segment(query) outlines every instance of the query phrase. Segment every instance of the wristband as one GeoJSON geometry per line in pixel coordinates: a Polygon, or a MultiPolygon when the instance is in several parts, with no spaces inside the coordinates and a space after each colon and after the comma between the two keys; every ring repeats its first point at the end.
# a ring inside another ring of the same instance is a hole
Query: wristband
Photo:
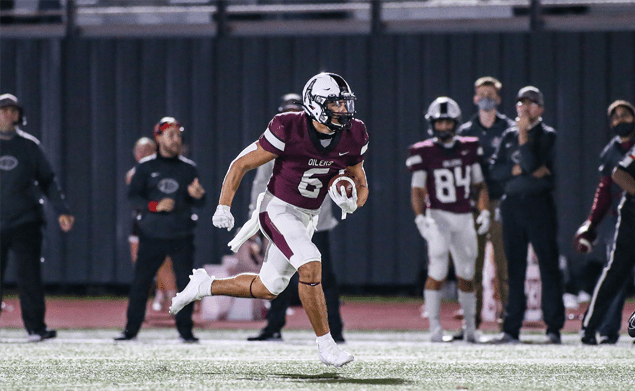
{"type": "Polygon", "coordinates": [[[158,202],[154,201],[150,201],[148,205],[148,209],[152,212],[157,212],[157,208],[158,202]]]}

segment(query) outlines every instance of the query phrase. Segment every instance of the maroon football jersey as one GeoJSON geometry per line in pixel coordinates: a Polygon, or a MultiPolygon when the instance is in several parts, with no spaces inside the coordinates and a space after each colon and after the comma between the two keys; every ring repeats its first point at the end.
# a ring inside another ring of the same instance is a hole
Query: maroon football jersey
{"type": "Polygon", "coordinates": [[[470,194],[472,182],[472,164],[481,162],[482,150],[476,137],[455,137],[455,145],[451,148],[445,148],[429,139],[415,144],[409,148],[409,157],[406,164],[409,170],[413,172],[422,170],[426,172],[426,186],[429,196],[429,208],[443,210],[455,213],[466,213],[471,211],[470,200],[470,194]]]}
{"type": "Polygon", "coordinates": [[[358,164],[363,161],[368,147],[368,136],[365,125],[361,120],[354,119],[350,129],[337,132],[330,144],[326,147],[322,146],[312,125],[310,117],[303,112],[289,112],[276,115],[270,122],[266,130],[258,141],[262,148],[278,156],[275,161],[273,172],[267,188],[275,196],[286,202],[301,208],[310,209],[319,209],[327,193],[329,180],[341,170],[358,164]]]}

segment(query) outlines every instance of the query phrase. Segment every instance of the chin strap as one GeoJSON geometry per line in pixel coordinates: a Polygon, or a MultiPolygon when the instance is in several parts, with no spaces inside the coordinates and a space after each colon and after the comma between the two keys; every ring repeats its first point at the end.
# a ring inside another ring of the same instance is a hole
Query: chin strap
{"type": "Polygon", "coordinates": [[[312,286],[312,287],[317,286],[321,284],[321,281],[317,282],[309,282],[297,281],[300,283],[305,285],[312,286]]]}

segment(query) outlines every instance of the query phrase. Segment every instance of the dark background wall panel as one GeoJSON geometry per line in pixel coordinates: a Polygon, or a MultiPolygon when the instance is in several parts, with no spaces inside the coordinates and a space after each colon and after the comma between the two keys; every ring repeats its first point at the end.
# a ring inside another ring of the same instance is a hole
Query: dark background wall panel
{"type": "MultiPolygon", "coordinates": [[[[92,182],[100,179],[92,177],[92,134],[95,130],[92,115],[91,72],[95,66],[91,61],[91,41],[69,41],[63,46],[64,56],[63,78],[64,82],[64,96],[61,108],[64,114],[63,123],[63,131],[65,136],[67,180],[64,190],[73,215],[75,216],[75,224],[72,231],[68,235],[68,243],[67,250],[62,262],[64,274],[63,283],[85,283],[89,274],[89,263],[93,260],[92,236],[93,230],[91,225],[99,222],[92,213],[92,182]]],[[[102,227],[106,233],[109,228],[102,227]]]]}
{"type": "MultiPolygon", "coordinates": [[[[174,115],[185,125],[189,156],[197,162],[210,204],[199,213],[196,265],[219,262],[233,233],[212,228],[210,221],[228,165],[241,150],[261,134],[278,106],[280,95],[290,91],[300,92],[308,78],[323,69],[343,74],[356,92],[358,117],[367,123],[371,139],[367,165],[371,194],[368,204],[341,224],[332,235],[336,269],[341,283],[352,285],[395,285],[416,283],[424,258],[424,244],[416,232],[410,207],[409,176],[404,166],[407,146],[425,137],[425,109],[436,96],[449,95],[459,102],[466,120],[476,111],[472,101],[474,79],[487,74],[500,78],[504,85],[502,111],[514,118],[514,97],[520,87],[534,83],[546,93],[545,121],[558,130],[558,198],[561,252],[577,260],[569,242],[574,231],[586,216],[597,180],[597,155],[609,137],[605,114],[606,106],[616,98],[634,99],[634,33],[462,34],[433,34],[377,37],[359,36],[331,38],[314,37],[288,38],[53,40],[0,40],[0,89],[15,93],[23,100],[29,121],[26,130],[39,137],[61,180],[77,222],[74,231],[64,236],[53,219],[46,230],[45,281],[59,283],[129,283],[131,274],[127,237],[130,229],[130,214],[124,181],[125,172],[135,163],[130,150],[137,137],[151,134],[153,125],[164,115],[174,115]]],[[[248,174],[234,201],[233,211],[239,225],[245,221],[252,174],[248,174]]]]}
{"type": "Polygon", "coordinates": [[[115,64],[116,42],[108,40],[100,40],[92,43],[90,52],[91,72],[91,97],[89,101],[91,107],[92,131],[86,132],[91,137],[90,144],[91,189],[90,198],[91,219],[90,230],[90,245],[91,261],[88,265],[89,272],[87,280],[102,283],[107,283],[113,280],[114,276],[112,266],[115,262],[117,244],[116,215],[117,203],[112,201],[116,199],[116,189],[122,179],[116,176],[117,171],[112,164],[115,160],[117,148],[116,139],[116,68],[115,64]]]}

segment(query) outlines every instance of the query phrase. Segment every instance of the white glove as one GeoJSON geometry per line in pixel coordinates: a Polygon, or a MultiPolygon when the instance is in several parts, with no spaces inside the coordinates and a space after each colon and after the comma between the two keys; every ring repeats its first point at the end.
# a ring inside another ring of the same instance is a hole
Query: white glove
{"type": "Polygon", "coordinates": [[[479,215],[476,219],[476,222],[479,226],[477,233],[480,235],[486,234],[489,230],[490,226],[490,214],[489,210],[482,210],[479,215]]]}
{"type": "Polygon", "coordinates": [[[415,223],[419,231],[421,236],[426,240],[428,240],[431,230],[433,225],[436,224],[432,218],[428,217],[423,214],[420,214],[415,217],[415,223]]]}
{"type": "Polygon", "coordinates": [[[230,211],[230,207],[226,205],[220,205],[220,203],[217,207],[215,212],[212,218],[213,225],[218,228],[226,228],[229,232],[234,226],[235,220],[233,216],[230,211]]]}
{"type": "Polygon", "coordinates": [[[357,208],[357,201],[358,199],[357,194],[356,187],[353,183],[352,194],[350,198],[346,196],[346,191],[343,185],[338,190],[334,183],[329,189],[329,195],[334,202],[342,209],[343,213],[343,218],[345,218],[345,214],[352,214],[357,208]]]}

